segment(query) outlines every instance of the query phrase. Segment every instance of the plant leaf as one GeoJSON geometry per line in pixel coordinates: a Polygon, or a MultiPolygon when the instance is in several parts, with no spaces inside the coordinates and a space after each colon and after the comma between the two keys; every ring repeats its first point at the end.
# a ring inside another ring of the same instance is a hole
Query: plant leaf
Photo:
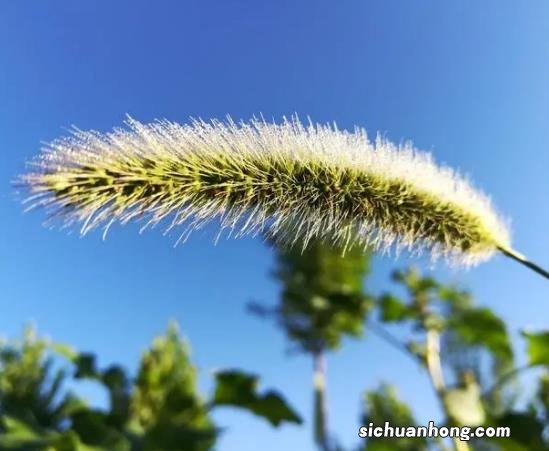
{"type": "Polygon", "coordinates": [[[536,333],[528,332],[522,332],[527,341],[528,355],[530,365],[549,365],[549,330],[536,333]]]}
{"type": "Polygon", "coordinates": [[[213,404],[219,406],[224,405],[242,408],[251,412],[267,420],[274,426],[278,426],[285,421],[291,423],[301,424],[302,420],[298,414],[291,408],[282,396],[275,391],[269,391],[263,394],[258,394],[257,391],[258,380],[257,376],[248,374],[237,370],[231,370],[216,373],[216,387],[214,395],[213,404]]]}
{"type": "Polygon", "coordinates": [[[380,297],[379,301],[379,305],[381,310],[381,319],[386,322],[398,322],[402,321],[406,319],[410,316],[410,311],[408,307],[395,296],[389,294],[385,294],[380,297]]]}
{"type": "Polygon", "coordinates": [[[447,322],[447,327],[452,329],[466,344],[483,346],[490,351],[497,357],[503,361],[508,362],[512,360],[513,356],[512,348],[505,324],[494,312],[487,308],[468,308],[451,316],[447,322]]]}

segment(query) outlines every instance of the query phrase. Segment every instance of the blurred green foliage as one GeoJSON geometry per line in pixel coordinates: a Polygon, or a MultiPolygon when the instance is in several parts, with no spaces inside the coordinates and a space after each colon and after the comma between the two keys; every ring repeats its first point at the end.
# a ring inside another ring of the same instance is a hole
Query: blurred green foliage
{"type": "MultiPolygon", "coordinates": [[[[384,426],[385,422],[389,422],[392,427],[399,427],[418,426],[416,421],[410,408],[398,398],[396,388],[386,384],[382,384],[377,390],[367,391],[364,398],[364,412],[361,419],[361,424],[367,427],[371,423],[377,426],[384,426]]],[[[428,447],[428,443],[426,438],[380,438],[372,437],[367,440],[363,450],[368,451],[427,451],[428,447]]]]}
{"type": "MultiPolygon", "coordinates": [[[[518,395],[516,381],[522,371],[537,366],[549,366],[549,332],[524,333],[527,343],[527,365],[518,368],[514,366],[514,356],[508,331],[504,321],[488,308],[475,306],[470,293],[457,287],[444,284],[429,276],[422,276],[417,269],[412,268],[402,271],[394,271],[392,278],[406,294],[405,300],[393,293],[384,293],[376,300],[380,322],[392,326],[396,324],[406,328],[410,337],[399,349],[405,349],[421,363],[427,367],[425,335],[432,329],[442,337],[439,352],[443,368],[454,384],[445,387],[440,394],[441,402],[447,423],[461,425],[505,426],[511,428],[511,438],[496,438],[474,439],[468,442],[468,449],[482,451],[541,451],[549,449],[547,434],[549,427],[547,408],[549,388],[549,379],[546,374],[541,377],[539,391],[527,403],[527,408],[517,408],[518,395]]],[[[407,422],[413,425],[413,418],[405,406],[385,393],[379,394],[368,393],[366,412],[382,412],[377,419],[381,424],[383,418],[392,418],[397,422],[399,412],[408,412],[407,422]],[[385,401],[384,410],[370,401],[376,396],[385,401]]],[[[391,447],[377,448],[379,440],[367,439],[365,449],[397,449],[423,450],[422,445],[412,444],[407,448],[406,440],[381,440],[391,447]]],[[[435,449],[445,449],[442,443],[430,444],[435,449]]],[[[363,421],[370,419],[371,414],[364,416],[363,421]]]]}
{"type": "Polygon", "coordinates": [[[536,333],[532,332],[524,332],[523,334],[526,339],[528,347],[528,359],[530,365],[549,365],[549,330],[536,333]]]}
{"type": "Polygon", "coordinates": [[[441,357],[443,363],[451,373],[452,379],[456,381],[460,380],[468,373],[472,372],[475,379],[480,382],[487,378],[487,383],[513,367],[514,359],[510,338],[505,323],[490,309],[475,306],[471,294],[467,291],[455,286],[444,284],[429,276],[423,276],[416,268],[410,268],[404,271],[395,271],[391,278],[403,289],[408,299],[404,300],[392,293],[384,293],[376,300],[380,313],[380,320],[385,323],[398,323],[402,325],[409,324],[412,336],[404,345],[421,360],[425,359],[425,343],[421,341],[424,333],[432,327],[442,335],[442,346],[441,357]],[[487,361],[492,364],[488,371],[481,364],[487,361]],[[419,332],[420,340],[416,339],[419,332]]]}
{"type": "Polygon", "coordinates": [[[257,376],[244,373],[237,370],[230,370],[216,373],[216,388],[213,401],[218,406],[224,405],[244,408],[268,420],[273,426],[277,426],[285,421],[300,424],[303,422],[298,414],[292,409],[288,405],[281,396],[276,392],[271,390],[261,394],[257,393],[258,380],[257,376]]]}
{"type": "Polygon", "coordinates": [[[273,318],[286,333],[292,345],[304,352],[314,354],[339,347],[344,335],[359,337],[363,331],[365,319],[372,306],[372,298],[367,295],[363,287],[365,278],[370,270],[369,257],[362,248],[354,247],[344,250],[316,241],[311,241],[304,250],[299,246],[276,248],[276,265],[273,276],[281,283],[282,290],[279,304],[273,308],[255,304],[251,305],[252,311],[260,315],[273,318]]]}
{"type": "Polygon", "coordinates": [[[314,400],[313,411],[313,433],[315,441],[321,450],[329,451],[337,447],[329,433],[327,423],[326,372],[325,352],[338,349],[344,336],[358,337],[362,334],[366,318],[372,307],[372,299],[364,289],[364,281],[370,269],[370,256],[360,247],[343,248],[331,246],[320,240],[311,240],[306,246],[296,245],[291,247],[275,246],[276,266],[273,274],[282,287],[279,301],[275,307],[267,307],[256,303],[249,306],[252,312],[260,316],[273,319],[285,333],[292,348],[308,354],[312,357],[314,370],[313,381],[314,400]]]}
{"type": "MultiPolygon", "coordinates": [[[[412,268],[394,272],[392,278],[398,288],[375,296],[366,292],[364,281],[370,270],[370,257],[359,249],[342,250],[312,241],[306,250],[277,248],[274,275],[282,287],[279,302],[273,307],[254,304],[250,307],[256,313],[275,320],[294,348],[312,356],[314,401],[312,421],[317,446],[322,451],[344,451],[333,434],[329,434],[326,420],[328,412],[325,353],[339,348],[345,336],[359,337],[366,327],[419,363],[432,383],[441,408],[442,425],[503,426],[511,428],[511,438],[471,439],[466,448],[472,451],[549,451],[549,331],[523,332],[525,364],[517,367],[507,325],[489,308],[476,306],[472,294],[456,286],[445,284],[412,268]],[[533,369],[528,385],[536,390],[521,390],[520,382],[523,372],[533,369]],[[437,361],[444,384],[436,384],[437,361]]],[[[33,328],[27,328],[19,341],[0,342],[0,450],[27,451],[205,451],[215,449],[221,429],[212,419],[212,409],[227,407],[242,409],[277,427],[284,423],[303,424],[302,419],[281,394],[271,389],[261,389],[258,376],[235,369],[217,371],[211,396],[202,396],[197,389],[197,372],[190,359],[189,346],[181,336],[176,324],[171,324],[164,335],[157,337],[141,357],[136,374],[131,376],[120,364],[100,367],[94,354],[76,351],[69,346],[38,337],[33,328]],[[108,394],[107,406],[100,408],[90,405],[77,394],[79,380],[98,383],[108,394]]],[[[388,421],[392,427],[420,425],[411,408],[399,398],[395,387],[383,382],[377,390],[366,390],[361,406],[360,425],[382,426],[388,421]]],[[[382,438],[370,437],[357,443],[357,449],[368,451],[421,451],[458,449],[449,440],[417,438],[382,438]]]]}
{"type": "Polygon", "coordinates": [[[143,451],[181,450],[186,451],[205,451],[213,448],[220,431],[214,424],[210,414],[212,408],[228,405],[247,410],[277,426],[284,422],[300,423],[301,419],[280,394],[271,390],[262,395],[256,393],[258,378],[242,372],[223,373],[217,374],[217,385],[213,399],[207,401],[197,392],[196,371],[189,358],[189,347],[180,336],[176,325],[172,323],[164,336],[157,337],[150,348],[143,353],[136,376],[133,380],[121,366],[115,364],[100,370],[93,354],[76,352],[67,346],[53,343],[37,337],[33,329],[28,327],[21,342],[5,343],[0,347],[0,449],[21,451],[42,450],[74,451],[78,450],[143,451]],[[78,380],[92,380],[104,387],[110,397],[107,409],[94,408],[69,390],[67,385],[77,385],[78,380]],[[243,391],[240,381],[228,378],[229,374],[250,382],[248,391],[243,391]],[[71,371],[65,369],[67,360],[71,371]]]}

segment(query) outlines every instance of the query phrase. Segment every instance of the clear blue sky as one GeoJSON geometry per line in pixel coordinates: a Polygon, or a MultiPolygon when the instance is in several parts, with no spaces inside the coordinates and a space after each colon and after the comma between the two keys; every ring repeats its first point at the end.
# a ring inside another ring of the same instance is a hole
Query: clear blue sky
{"type": "MultiPolygon", "coordinates": [[[[0,10],[0,334],[15,336],[27,320],[34,320],[42,333],[99,354],[103,365],[119,361],[131,368],[155,334],[162,332],[170,318],[178,319],[193,348],[193,357],[200,370],[200,387],[210,391],[212,370],[234,365],[262,375],[264,386],[277,386],[308,420],[312,403],[310,362],[303,356],[287,356],[283,333],[245,313],[245,303],[252,299],[275,302],[278,288],[268,275],[273,263],[270,251],[259,241],[249,238],[212,244],[213,230],[193,236],[187,244],[173,249],[174,238],[153,230],[139,236],[135,227],[115,228],[105,243],[97,233],[82,239],[75,234],[42,228],[42,213],[23,214],[9,183],[24,167],[24,162],[38,152],[41,141],[53,140],[72,124],[104,131],[121,123],[127,113],[144,122],[160,117],[183,122],[190,116],[247,118],[257,113],[276,118],[296,112],[317,121],[336,121],[341,127],[364,126],[371,134],[379,131],[395,141],[412,139],[418,147],[432,151],[437,160],[461,169],[491,195],[501,211],[511,219],[516,248],[549,266],[549,3],[541,1],[318,1],[110,1],[76,2],[68,1],[2,1],[0,10]]],[[[438,409],[424,374],[385,344],[369,336],[364,342],[348,341],[341,352],[329,358],[330,426],[346,446],[356,443],[361,392],[384,380],[397,384],[403,398],[411,403],[421,421],[439,418],[438,409]]],[[[480,304],[494,307],[516,333],[522,327],[542,328],[549,326],[549,285],[539,276],[499,256],[492,261],[470,271],[450,271],[440,263],[435,269],[444,280],[459,281],[473,289],[480,304]]],[[[219,424],[228,428],[219,443],[220,451],[311,450],[311,428],[287,426],[277,430],[246,414],[226,409],[215,414],[219,424]]],[[[368,285],[375,293],[387,287],[387,272],[408,261],[377,257],[368,285]]],[[[87,386],[92,401],[101,403],[101,392],[87,386]]]]}

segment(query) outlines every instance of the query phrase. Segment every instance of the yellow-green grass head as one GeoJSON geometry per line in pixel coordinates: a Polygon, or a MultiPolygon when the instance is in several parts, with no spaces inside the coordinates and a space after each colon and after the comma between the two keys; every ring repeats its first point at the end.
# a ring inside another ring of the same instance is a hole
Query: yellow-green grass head
{"type": "Polygon", "coordinates": [[[303,124],[296,117],[277,124],[256,119],[246,122],[194,120],[185,125],[164,120],[146,124],[128,118],[125,127],[106,133],[78,130],[47,145],[31,164],[32,169],[19,180],[29,192],[28,208],[45,207],[53,220],[58,217],[65,226],[79,225],[82,235],[95,227],[104,227],[105,233],[114,222],[142,221],[144,227],[164,223],[167,230],[178,228],[181,239],[213,219],[218,220],[221,229],[237,236],[260,233],[285,244],[306,246],[311,238],[325,240],[343,248],[356,245],[382,250],[408,250],[414,253],[429,252],[433,258],[444,257],[451,263],[470,265],[486,260],[499,248],[510,249],[509,231],[488,198],[454,170],[435,164],[430,154],[416,150],[411,144],[396,145],[380,137],[370,140],[364,130],[343,131],[332,125],[303,124]]]}

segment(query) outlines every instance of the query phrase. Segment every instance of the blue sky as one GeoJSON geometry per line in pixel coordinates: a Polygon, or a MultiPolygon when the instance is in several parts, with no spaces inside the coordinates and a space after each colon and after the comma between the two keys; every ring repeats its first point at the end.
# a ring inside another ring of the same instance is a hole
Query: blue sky
{"type": "MultiPolygon", "coordinates": [[[[189,116],[247,118],[258,113],[277,119],[295,112],[318,121],[336,121],[340,127],[364,126],[372,135],[379,131],[395,141],[412,139],[417,147],[431,151],[437,160],[460,169],[491,195],[497,207],[512,220],[515,247],[546,266],[549,262],[549,170],[549,6],[548,2],[483,1],[288,1],[209,0],[205,1],[0,2],[0,328],[0,335],[16,336],[25,322],[34,319],[42,333],[100,355],[102,365],[120,361],[132,370],[141,351],[175,317],[192,344],[194,360],[200,369],[200,385],[206,394],[211,388],[211,374],[215,369],[238,366],[261,375],[265,386],[276,386],[308,420],[311,407],[311,364],[305,356],[287,356],[283,333],[245,313],[245,303],[253,299],[274,303],[279,290],[269,275],[273,263],[271,252],[259,241],[251,238],[213,243],[214,227],[174,249],[175,237],[152,231],[139,235],[136,227],[114,228],[105,243],[98,232],[81,240],[77,234],[43,228],[41,212],[24,214],[9,184],[41,146],[73,125],[105,131],[122,123],[127,113],[142,121],[164,118],[185,122],[189,116]]],[[[412,403],[420,421],[441,418],[424,373],[379,340],[367,334],[366,341],[348,341],[339,353],[329,357],[330,427],[345,445],[356,443],[361,393],[383,380],[397,384],[402,398],[412,403]]],[[[515,336],[520,328],[547,328],[549,315],[549,285],[541,277],[499,256],[470,271],[450,270],[440,263],[434,269],[443,279],[471,286],[480,304],[490,306],[507,321],[515,336]]],[[[219,443],[219,450],[312,450],[310,420],[303,428],[288,426],[276,430],[247,414],[226,409],[215,414],[219,424],[228,428],[219,443]]],[[[374,293],[386,288],[390,269],[408,264],[410,260],[376,257],[372,276],[365,282],[374,293]]],[[[100,403],[102,394],[92,387],[85,387],[93,401],[100,403]]]]}

